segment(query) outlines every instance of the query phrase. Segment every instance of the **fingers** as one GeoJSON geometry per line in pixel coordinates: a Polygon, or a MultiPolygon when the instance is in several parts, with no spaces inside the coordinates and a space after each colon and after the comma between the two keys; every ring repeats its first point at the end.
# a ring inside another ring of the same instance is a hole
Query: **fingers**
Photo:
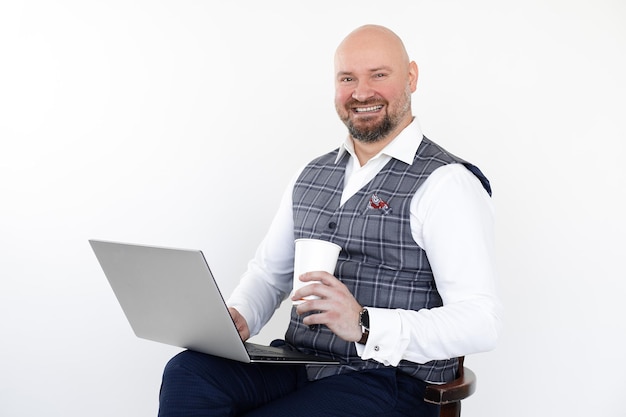
{"type": "Polygon", "coordinates": [[[311,271],[300,275],[299,279],[304,282],[315,281],[319,281],[326,285],[331,286],[341,282],[335,277],[331,274],[327,272],[323,271],[311,271]]]}
{"type": "MultiPolygon", "coordinates": [[[[321,271],[313,271],[301,275],[301,281],[309,283],[293,293],[292,300],[301,300],[306,298],[304,297],[315,296],[319,299],[331,302],[320,305],[315,304],[315,306],[305,303],[307,306],[298,310],[299,314],[313,309],[320,310],[324,310],[333,309],[333,302],[343,304],[355,299],[354,298],[348,288],[338,279],[331,274],[321,271]]],[[[334,306],[335,309],[339,306],[334,306]]]]}
{"type": "Polygon", "coordinates": [[[231,316],[238,332],[242,340],[247,340],[250,336],[249,328],[246,319],[238,311],[238,310],[230,306],[228,309],[231,316]]]}
{"type": "Polygon", "coordinates": [[[318,281],[307,285],[295,292],[293,299],[298,299],[312,295],[318,296],[319,299],[308,300],[296,306],[296,314],[301,315],[306,315],[303,319],[303,324],[310,326],[319,325],[325,325],[340,338],[349,341],[355,341],[361,339],[361,328],[358,324],[359,313],[362,308],[346,286],[333,275],[323,272],[310,272],[302,275],[302,282],[318,281]]]}
{"type": "Polygon", "coordinates": [[[357,341],[362,337],[361,327],[359,324],[359,317],[360,305],[356,302],[349,305],[345,305],[322,299],[307,301],[298,306],[296,311],[300,315],[310,313],[302,319],[303,324],[311,327],[317,325],[324,325],[327,327],[340,338],[347,341],[357,341]]]}
{"type": "Polygon", "coordinates": [[[331,274],[323,271],[311,271],[313,272],[308,272],[301,275],[297,279],[307,284],[295,291],[292,297],[292,300],[300,300],[305,297],[311,295],[320,296],[324,296],[324,287],[335,288],[343,285],[344,284],[331,274]],[[321,295],[317,293],[321,291],[321,295]],[[320,285],[314,285],[316,284],[322,284],[320,285]]]}

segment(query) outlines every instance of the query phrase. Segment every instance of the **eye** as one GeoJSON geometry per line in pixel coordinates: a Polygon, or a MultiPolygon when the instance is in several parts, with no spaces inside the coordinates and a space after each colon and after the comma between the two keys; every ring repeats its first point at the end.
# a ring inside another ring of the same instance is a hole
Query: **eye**
{"type": "Polygon", "coordinates": [[[344,83],[353,81],[353,78],[351,77],[344,77],[340,79],[341,82],[345,82],[344,83]]]}

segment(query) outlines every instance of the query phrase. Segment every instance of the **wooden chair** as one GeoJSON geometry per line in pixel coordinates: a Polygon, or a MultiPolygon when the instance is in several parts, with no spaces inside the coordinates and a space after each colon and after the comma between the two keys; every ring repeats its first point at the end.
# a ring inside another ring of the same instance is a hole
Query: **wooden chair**
{"type": "Polygon", "coordinates": [[[470,369],[464,367],[464,357],[459,357],[459,366],[456,379],[448,383],[440,385],[433,384],[427,386],[424,398],[426,402],[440,405],[440,417],[460,417],[461,409],[461,401],[474,393],[476,388],[476,376],[470,369]]]}

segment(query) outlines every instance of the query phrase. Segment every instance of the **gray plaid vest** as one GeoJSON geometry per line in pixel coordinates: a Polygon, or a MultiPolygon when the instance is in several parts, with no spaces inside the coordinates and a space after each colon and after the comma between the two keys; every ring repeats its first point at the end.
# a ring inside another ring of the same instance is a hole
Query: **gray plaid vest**
{"type": "MultiPolygon", "coordinates": [[[[338,149],[314,160],[306,167],[296,182],[293,193],[294,238],[316,238],[335,242],[342,248],[334,275],[346,285],[361,305],[391,309],[417,310],[443,306],[426,254],[415,242],[411,235],[409,211],[411,201],[416,191],[430,174],[437,168],[450,163],[462,163],[477,176],[490,194],[489,182],[476,167],[454,156],[424,137],[417,151],[412,165],[393,159],[365,186],[340,207],[340,200],[343,188],[345,168],[349,157],[348,153],[335,164],[338,149]]],[[[285,337],[287,342],[306,352],[340,359],[341,365],[326,366],[312,365],[307,367],[310,380],[347,372],[384,367],[381,363],[371,360],[362,360],[357,354],[353,343],[340,339],[323,325],[311,330],[292,309],[291,318],[285,337]]],[[[422,380],[432,382],[445,382],[454,379],[458,364],[454,358],[420,364],[402,360],[398,366],[400,370],[422,380]]]]}

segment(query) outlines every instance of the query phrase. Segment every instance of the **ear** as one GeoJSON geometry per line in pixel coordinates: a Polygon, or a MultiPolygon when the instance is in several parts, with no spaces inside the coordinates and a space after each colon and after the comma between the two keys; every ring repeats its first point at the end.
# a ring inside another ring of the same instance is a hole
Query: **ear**
{"type": "Polygon", "coordinates": [[[418,78],[418,68],[417,64],[413,61],[411,61],[409,65],[409,83],[411,90],[412,93],[415,92],[417,84],[418,78]]]}

